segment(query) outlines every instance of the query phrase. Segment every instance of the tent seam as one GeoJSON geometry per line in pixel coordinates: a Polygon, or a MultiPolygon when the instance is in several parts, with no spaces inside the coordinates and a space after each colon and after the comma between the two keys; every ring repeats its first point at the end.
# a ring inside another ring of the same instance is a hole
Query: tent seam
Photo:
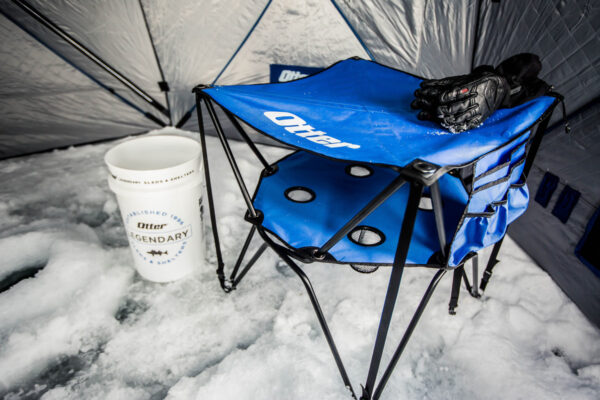
{"type": "MultiPolygon", "coordinates": [[[[162,113],[166,115],[167,111],[165,107],[157,101],[150,95],[119,71],[105,61],[94,52],[76,39],[58,25],[52,21],[31,5],[26,0],[11,0],[15,5],[27,14],[34,20],[56,35],[73,48],[78,51],[130,90],[136,95],[162,113]]],[[[155,116],[151,115],[151,117],[158,120],[155,116]]],[[[38,41],[42,41],[38,37],[38,41]]]]}
{"type": "MultiPolygon", "coordinates": [[[[215,79],[212,81],[211,85],[214,85],[229,66],[234,59],[245,44],[264,15],[272,2],[272,0],[269,0],[261,13],[249,31],[236,50],[225,65],[217,75],[215,79]]],[[[196,107],[195,103],[182,117],[179,121],[175,126],[175,127],[179,128],[188,121],[196,107]]]]}
{"type": "Polygon", "coordinates": [[[214,85],[229,66],[243,47],[261,20],[264,15],[271,4],[273,0],[269,0],[259,16],[242,41],[238,47],[228,61],[212,82],[211,85],[214,85]]]}
{"type": "MultiPolygon", "coordinates": [[[[143,5],[141,0],[138,1],[143,18],[148,35],[153,52],[162,81],[166,83],[165,75],[164,74],[154,42],[153,37],[150,31],[149,25],[143,5]]],[[[172,116],[170,103],[168,95],[168,91],[164,91],[165,95],[165,99],[168,112],[169,124],[172,125],[172,116]]]]}
{"type": "Polygon", "coordinates": [[[360,36],[348,19],[339,6],[335,0],[331,0],[332,5],[334,6],[349,28],[361,45],[369,57],[372,61],[376,61],[373,55],[360,36]]]}

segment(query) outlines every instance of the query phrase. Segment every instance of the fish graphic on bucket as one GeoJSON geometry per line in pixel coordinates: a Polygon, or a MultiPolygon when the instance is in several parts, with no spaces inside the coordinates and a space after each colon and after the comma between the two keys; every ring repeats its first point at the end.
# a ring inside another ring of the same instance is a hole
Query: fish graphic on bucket
{"type": "Polygon", "coordinates": [[[105,156],[105,160],[110,172],[108,179],[109,186],[116,195],[137,271],[143,278],[157,282],[167,282],[182,278],[198,267],[204,258],[205,250],[202,213],[202,203],[203,183],[201,167],[201,148],[199,143],[191,138],[175,135],[153,135],[126,141],[109,150],[105,156]]]}

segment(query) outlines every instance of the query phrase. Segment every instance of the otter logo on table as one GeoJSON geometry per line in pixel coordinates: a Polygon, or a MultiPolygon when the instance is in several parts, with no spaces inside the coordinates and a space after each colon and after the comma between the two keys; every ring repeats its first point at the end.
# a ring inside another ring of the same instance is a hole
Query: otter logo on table
{"type": "Polygon", "coordinates": [[[346,147],[352,149],[357,149],[361,147],[359,145],[348,143],[327,135],[326,132],[316,130],[302,119],[296,115],[288,112],[268,111],[263,113],[267,118],[276,124],[283,127],[289,132],[318,144],[331,148],[335,148],[346,147]]]}

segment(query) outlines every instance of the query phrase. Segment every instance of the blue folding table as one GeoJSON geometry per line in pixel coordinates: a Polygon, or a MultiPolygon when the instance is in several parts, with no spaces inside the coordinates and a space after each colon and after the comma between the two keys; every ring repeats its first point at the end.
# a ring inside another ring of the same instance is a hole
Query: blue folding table
{"type": "Polygon", "coordinates": [[[410,105],[421,78],[372,62],[354,58],[339,62],[315,75],[285,83],[212,87],[201,85],[195,88],[211,220],[218,263],[217,272],[221,286],[227,293],[236,286],[268,246],[300,277],[307,291],[344,382],[352,397],[356,396],[310,282],[296,261],[348,264],[365,273],[381,266],[391,266],[392,270],[366,382],[360,400],[378,399],[441,277],[449,270],[455,271],[449,312],[454,313],[462,281],[473,295],[477,295],[477,251],[495,243],[484,278],[486,282],[509,224],[526,211],[529,195],[525,180],[551,114],[561,95],[543,96],[511,109],[498,110],[479,127],[466,132],[454,134],[431,122],[418,120],[410,105]],[[252,226],[230,277],[226,279],[217,228],[202,111],[203,101],[210,116],[248,208],[245,218],[252,226]],[[379,380],[377,376],[404,266],[432,267],[436,271],[400,343],[379,380]],[[264,167],[253,197],[246,187],[213,105],[218,104],[264,167]],[[242,128],[240,121],[297,151],[274,163],[268,163],[242,128]],[[264,242],[240,271],[243,259],[256,231],[264,242]],[[473,287],[469,282],[463,266],[468,259],[473,259],[473,287]]]}

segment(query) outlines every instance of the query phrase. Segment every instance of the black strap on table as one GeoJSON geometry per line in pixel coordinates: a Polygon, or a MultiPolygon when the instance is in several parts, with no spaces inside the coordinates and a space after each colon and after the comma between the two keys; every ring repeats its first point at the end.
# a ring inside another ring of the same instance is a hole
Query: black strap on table
{"type": "Polygon", "coordinates": [[[466,288],[468,292],[472,294],[472,287],[467,275],[465,268],[463,266],[462,271],[462,277],[466,288]]]}
{"type": "Polygon", "coordinates": [[[453,277],[450,302],[449,303],[449,315],[456,315],[456,308],[458,305],[460,290],[464,275],[464,264],[454,270],[453,277]]]}
{"type": "Polygon", "coordinates": [[[422,195],[423,187],[420,183],[411,182],[409,197],[401,230],[384,304],[374,348],[368,373],[367,380],[362,393],[361,400],[371,400],[385,344],[386,339],[399,289],[400,284],[413,231],[419,204],[422,195]]]}
{"type": "Polygon", "coordinates": [[[493,249],[484,272],[482,278],[480,285],[480,290],[483,291],[486,289],[489,280],[492,274],[493,268],[494,270],[495,265],[499,263],[498,256],[504,237],[494,245],[493,249]]]}

